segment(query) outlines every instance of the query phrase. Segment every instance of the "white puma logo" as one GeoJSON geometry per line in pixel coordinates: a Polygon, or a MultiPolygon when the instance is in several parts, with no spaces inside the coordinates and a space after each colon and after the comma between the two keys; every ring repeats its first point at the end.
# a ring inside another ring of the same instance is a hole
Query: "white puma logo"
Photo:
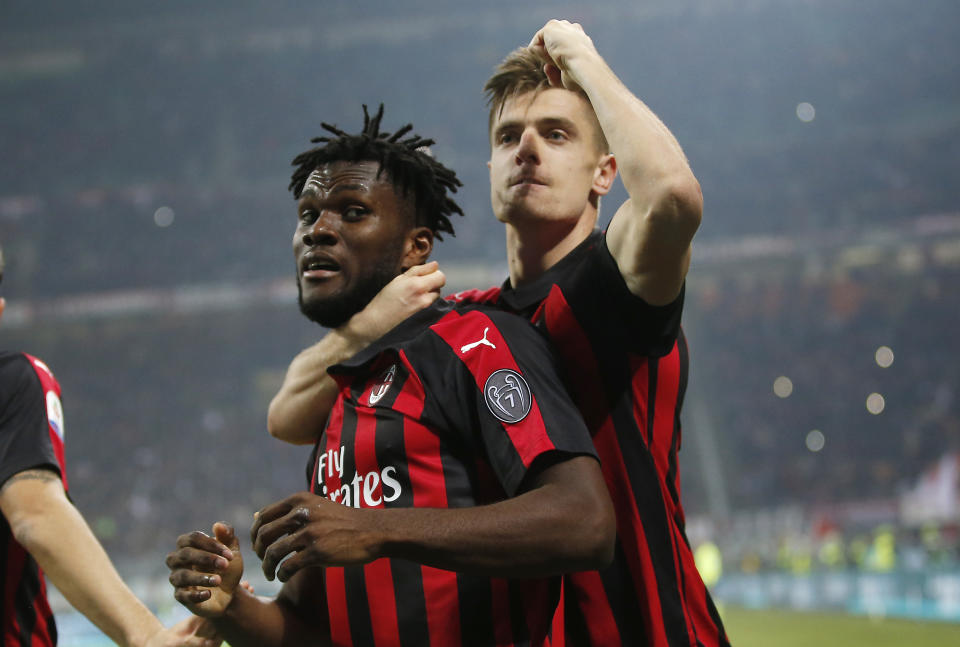
{"type": "Polygon", "coordinates": [[[480,345],[486,345],[496,350],[496,346],[487,339],[487,334],[489,330],[488,326],[484,331],[483,336],[480,340],[472,343],[467,344],[462,346],[460,350],[464,354],[480,345]]]}

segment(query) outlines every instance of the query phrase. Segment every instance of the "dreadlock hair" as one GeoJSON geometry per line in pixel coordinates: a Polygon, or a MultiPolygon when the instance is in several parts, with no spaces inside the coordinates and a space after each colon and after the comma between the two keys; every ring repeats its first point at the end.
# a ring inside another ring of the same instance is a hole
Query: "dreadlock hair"
{"type": "Polygon", "coordinates": [[[361,133],[351,135],[333,125],[321,123],[322,127],[336,137],[322,136],[311,139],[311,143],[323,145],[304,152],[295,157],[292,163],[295,167],[289,187],[295,199],[299,199],[308,178],[313,171],[322,165],[333,162],[375,161],[379,163],[378,177],[385,171],[394,186],[402,191],[405,196],[412,191],[414,198],[417,226],[428,226],[437,239],[442,239],[441,232],[455,235],[450,216],[455,213],[463,216],[460,206],[447,195],[447,191],[455,193],[462,184],[454,172],[437,161],[430,155],[429,148],[435,141],[412,134],[403,139],[414,127],[409,123],[393,133],[379,131],[385,107],[381,103],[378,112],[372,117],[368,114],[367,106],[363,104],[364,122],[361,133]]]}
{"type": "MultiPolygon", "coordinates": [[[[483,89],[489,106],[488,125],[488,132],[491,132],[496,119],[502,112],[505,105],[508,100],[530,92],[538,93],[551,87],[549,80],[543,68],[545,63],[532,51],[526,47],[520,47],[511,52],[494,70],[493,74],[486,82],[483,89]]],[[[609,146],[591,106],[591,115],[593,115],[595,143],[600,153],[609,153],[609,146]]],[[[577,93],[590,103],[588,98],[581,89],[577,93]]]]}

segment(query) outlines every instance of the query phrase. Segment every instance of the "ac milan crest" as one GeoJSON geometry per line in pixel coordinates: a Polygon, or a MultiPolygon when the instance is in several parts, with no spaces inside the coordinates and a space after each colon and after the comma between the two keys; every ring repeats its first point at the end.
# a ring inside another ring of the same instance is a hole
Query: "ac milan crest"
{"type": "Polygon", "coordinates": [[[396,364],[393,364],[385,371],[376,384],[372,388],[368,400],[368,405],[372,406],[381,399],[388,391],[394,380],[396,373],[396,364]]]}

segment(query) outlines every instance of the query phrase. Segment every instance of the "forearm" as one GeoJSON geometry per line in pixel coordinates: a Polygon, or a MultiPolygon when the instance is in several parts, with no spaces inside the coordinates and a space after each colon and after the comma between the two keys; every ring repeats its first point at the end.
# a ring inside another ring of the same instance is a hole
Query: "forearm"
{"type": "Polygon", "coordinates": [[[281,440],[294,444],[311,444],[319,437],[339,391],[337,385],[327,372],[327,368],[350,357],[367,346],[370,341],[348,324],[342,328],[332,330],[316,344],[302,351],[292,360],[280,389],[271,401],[268,411],[268,429],[271,435],[281,440]]]}
{"type": "Polygon", "coordinates": [[[383,535],[382,555],[405,559],[443,569],[495,576],[543,576],[575,571],[596,569],[606,565],[612,556],[614,532],[614,517],[607,492],[595,460],[587,457],[579,457],[553,467],[548,481],[516,497],[485,506],[454,509],[409,508],[374,511],[382,516],[379,526],[383,535]],[[596,471],[585,476],[583,466],[596,471]]]}
{"type": "MultiPolygon", "coordinates": [[[[330,644],[327,631],[320,627],[308,626],[283,597],[273,600],[265,600],[239,588],[224,616],[211,620],[219,633],[232,647],[304,647],[309,646],[324,647],[330,644]]],[[[327,612],[325,608],[314,609],[316,615],[325,616],[327,612]]]]}
{"type": "Polygon", "coordinates": [[[18,526],[17,539],[29,551],[50,580],[72,605],[119,645],[144,645],[149,637],[162,629],[160,622],[134,595],[120,578],[105,552],[79,513],[64,497],[48,502],[45,509],[25,523],[18,526]]]}
{"type": "Polygon", "coordinates": [[[618,167],[628,193],[633,200],[642,200],[649,194],[651,200],[656,200],[663,190],[682,191],[699,194],[699,187],[679,143],[671,132],[646,104],[633,94],[620,80],[599,54],[594,51],[584,51],[571,58],[567,63],[571,75],[587,95],[596,113],[603,132],[617,159],[618,167]]]}

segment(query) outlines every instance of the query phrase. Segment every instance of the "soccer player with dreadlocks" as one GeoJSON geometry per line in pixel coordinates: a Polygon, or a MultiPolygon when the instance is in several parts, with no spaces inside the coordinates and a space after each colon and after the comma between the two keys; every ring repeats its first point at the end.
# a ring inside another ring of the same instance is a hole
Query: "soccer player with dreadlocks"
{"type": "MultiPolygon", "coordinates": [[[[167,561],[176,598],[196,614],[209,618],[234,647],[285,645],[547,645],[559,588],[558,573],[600,567],[612,559],[613,513],[588,431],[563,387],[547,344],[525,319],[483,306],[459,306],[440,300],[400,324],[359,354],[329,369],[338,387],[332,413],[309,463],[309,489],[259,510],[250,535],[267,577],[285,582],[276,600],[263,601],[238,586],[243,568],[237,536],[227,524],[214,524],[212,537],[199,532],[182,535],[167,561]]],[[[380,132],[381,108],[356,136],[324,124],[332,136],[313,140],[322,145],[297,157],[290,187],[299,203],[293,243],[301,312],[328,328],[343,325],[395,276],[425,262],[439,233],[453,233],[450,216],[461,211],[448,196],[459,184],[455,175],[425,152],[431,142],[411,134],[409,125],[392,134],[380,132]]]]}

